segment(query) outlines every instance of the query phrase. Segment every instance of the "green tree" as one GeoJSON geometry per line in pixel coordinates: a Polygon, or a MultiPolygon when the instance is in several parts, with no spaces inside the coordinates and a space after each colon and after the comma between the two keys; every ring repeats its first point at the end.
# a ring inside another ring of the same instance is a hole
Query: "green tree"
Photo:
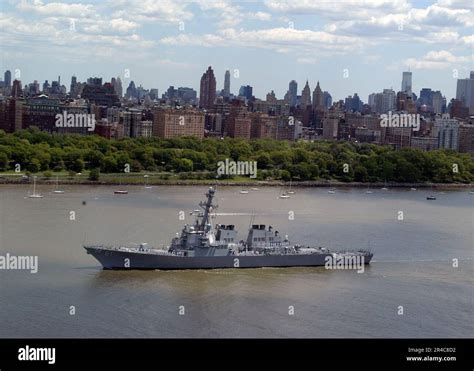
{"type": "Polygon", "coordinates": [[[32,158],[29,163],[27,167],[28,171],[32,172],[30,173],[35,173],[39,172],[41,168],[41,164],[39,160],[36,158],[32,158]]]}
{"type": "Polygon", "coordinates": [[[8,165],[9,161],[7,154],[3,152],[0,152],[0,171],[5,171],[8,169],[8,165]]]}
{"type": "Polygon", "coordinates": [[[92,181],[98,181],[100,177],[100,172],[99,168],[92,168],[89,173],[89,177],[88,179],[92,181]]]}

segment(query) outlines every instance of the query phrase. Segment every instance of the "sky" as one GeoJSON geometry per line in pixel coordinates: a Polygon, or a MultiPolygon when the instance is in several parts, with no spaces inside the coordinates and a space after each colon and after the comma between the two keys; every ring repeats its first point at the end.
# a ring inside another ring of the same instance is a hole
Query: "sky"
{"type": "Polygon", "coordinates": [[[72,74],[81,82],[92,76],[98,76],[109,82],[112,77],[121,77],[124,91],[131,80],[145,88],[158,88],[160,96],[170,85],[191,87],[199,91],[200,78],[209,65],[213,67],[219,90],[223,88],[225,70],[231,70],[231,91],[236,94],[241,85],[252,85],[255,97],[263,99],[273,89],[278,99],[284,97],[290,80],[297,80],[299,95],[307,79],[312,91],[318,80],[322,89],[330,92],[335,101],[357,93],[365,103],[369,94],[389,87],[400,91],[402,71],[413,71],[413,92],[426,87],[441,91],[449,99],[455,97],[456,79],[468,77],[473,67],[474,20],[472,0],[411,1],[407,0],[266,0],[257,1],[203,0],[190,1],[170,0],[114,0],[94,1],[0,0],[0,78],[7,68],[25,84],[34,81],[57,80],[58,74],[68,90],[72,74]]]}

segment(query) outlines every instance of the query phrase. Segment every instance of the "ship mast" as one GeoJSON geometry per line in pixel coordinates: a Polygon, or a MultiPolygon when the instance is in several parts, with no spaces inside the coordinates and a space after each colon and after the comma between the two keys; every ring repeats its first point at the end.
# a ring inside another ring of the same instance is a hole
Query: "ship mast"
{"type": "Polygon", "coordinates": [[[211,187],[209,187],[209,189],[207,193],[206,194],[207,198],[207,202],[200,202],[200,206],[204,209],[204,214],[203,214],[200,226],[200,230],[204,230],[207,223],[208,223],[209,215],[211,208],[215,206],[212,203],[215,191],[215,188],[211,187]]]}

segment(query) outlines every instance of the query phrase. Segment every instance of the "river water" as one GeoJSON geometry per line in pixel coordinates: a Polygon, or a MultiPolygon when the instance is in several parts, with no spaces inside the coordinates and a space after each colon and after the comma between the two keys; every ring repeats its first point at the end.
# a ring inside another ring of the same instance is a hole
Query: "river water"
{"type": "Polygon", "coordinates": [[[390,190],[373,189],[370,195],[363,189],[340,189],[333,195],[323,188],[298,188],[290,199],[278,199],[278,188],[268,187],[240,195],[238,187],[220,187],[217,193],[218,223],[235,224],[243,240],[250,223],[271,225],[296,243],[328,247],[332,250],[370,248],[374,253],[373,261],[362,274],[352,270],[328,270],[323,267],[309,268],[281,268],[181,271],[104,271],[96,260],[85,252],[81,245],[92,243],[117,244],[146,242],[154,246],[166,245],[184,223],[193,221],[189,214],[204,197],[206,187],[157,186],[150,189],[130,185],[128,195],[114,195],[112,186],[65,186],[65,194],[52,195],[50,186],[38,186],[37,190],[46,196],[41,199],[25,199],[30,187],[21,185],[0,185],[0,254],[29,255],[38,256],[39,268],[37,274],[16,270],[0,270],[0,337],[315,337],[319,338],[404,337],[470,337],[474,336],[473,315],[473,248],[474,196],[466,191],[390,190]],[[426,196],[433,193],[438,198],[434,201],[426,201],[426,196]],[[178,219],[183,210],[186,221],[178,219]]]}

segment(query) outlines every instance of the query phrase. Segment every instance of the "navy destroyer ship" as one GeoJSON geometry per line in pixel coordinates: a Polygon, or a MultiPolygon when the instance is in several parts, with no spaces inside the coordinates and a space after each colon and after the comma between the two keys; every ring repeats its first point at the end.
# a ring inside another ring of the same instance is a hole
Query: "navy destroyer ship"
{"type": "Polygon", "coordinates": [[[369,264],[373,254],[369,251],[364,250],[352,251],[332,252],[325,248],[291,244],[287,236],[284,237],[270,226],[261,225],[252,225],[248,232],[246,240],[238,240],[237,231],[234,225],[213,225],[211,216],[215,211],[217,206],[213,204],[216,188],[210,187],[206,194],[206,200],[198,205],[203,209],[192,213],[197,217],[193,225],[184,225],[180,235],[172,239],[170,246],[164,249],[150,248],[146,243],[131,247],[121,246],[87,245],[83,246],[87,252],[96,258],[102,265],[104,269],[157,269],[161,270],[194,269],[238,268],[281,267],[324,266],[331,262],[340,261],[369,264]]]}

